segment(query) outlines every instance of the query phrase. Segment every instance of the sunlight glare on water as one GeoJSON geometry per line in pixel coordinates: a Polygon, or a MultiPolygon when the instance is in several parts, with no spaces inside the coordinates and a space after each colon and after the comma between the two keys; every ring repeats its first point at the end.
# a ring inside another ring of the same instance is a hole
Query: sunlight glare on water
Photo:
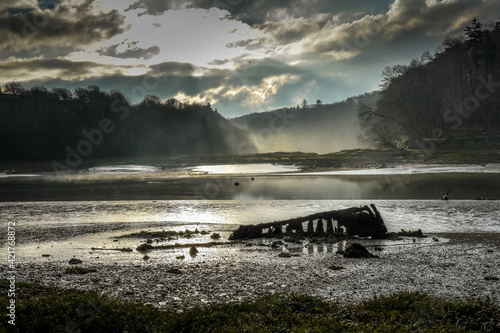
{"type": "Polygon", "coordinates": [[[0,203],[3,221],[22,221],[23,226],[40,227],[71,225],[117,223],[129,223],[137,226],[146,222],[157,222],[166,227],[170,225],[221,224],[234,225],[253,224],[298,217],[324,211],[375,204],[384,219],[389,231],[398,231],[402,229],[421,229],[425,232],[500,232],[500,211],[497,206],[498,202],[494,201],[461,200],[453,201],[425,200],[253,200],[160,200],[154,201],[47,202],[0,203]]]}
{"type": "Polygon", "coordinates": [[[301,170],[298,166],[282,165],[267,163],[260,163],[258,164],[238,164],[216,165],[211,165],[199,166],[192,169],[192,171],[197,172],[204,172],[210,174],[264,174],[286,172],[296,172],[301,170]]]}

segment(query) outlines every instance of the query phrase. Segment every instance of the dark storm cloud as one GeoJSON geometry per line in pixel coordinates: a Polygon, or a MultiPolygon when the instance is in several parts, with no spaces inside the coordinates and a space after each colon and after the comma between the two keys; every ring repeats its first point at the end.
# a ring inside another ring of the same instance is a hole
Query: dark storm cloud
{"type": "Polygon", "coordinates": [[[108,67],[107,66],[93,62],[77,62],[61,59],[31,59],[29,60],[16,60],[0,62],[0,69],[3,77],[17,77],[21,73],[39,72],[44,73],[57,73],[57,75],[63,79],[74,80],[84,76],[89,76],[92,70],[108,67]]]}
{"type": "Polygon", "coordinates": [[[141,58],[146,60],[160,53],[160,48],[157,46],[152,46],[146,49],[144,48],[137,47],[138,41],[128,43],[124,42],[119,44],[115,44],[108,47],[97,50],[97,53],[104,56],[108,56],[113,57],[126,59],[130,58],[134,58],[138,59],[141,58]],[[122,51],[118,51],[118,48],[122,45],[126,45],[126,50],[122,51]]]}
{"type": "Polygon", "coordinates": [[[42,84],[50,88],[63,86],[73,88],[96,84],[107,90],[119,89],[131,98],[133,102],[138,102],[148,94],[157,95],[161,98],[170,98],[182,92],[188,96],[197,96],[208,99],[218,99],[220,107],[224,106],[230,109],[229,113],[235,114],[242,109],[230,107],[230,103],[239,102],[247,106],[253,102],[255,90],[260,90],[274,101],[278,101],[282,104],[288,104],[290,96],[282,95],[278,90],[274,94],[280,95],[274,98],[268,89],[280,89],[284,86],[300,88],[297,84],[302,77],[305,81],[312,79],[305,71],[299,68],[293,67],[272,59],[255,60],[250,63],[242,59],[237,64],[236,69],[227,69],[201,68],[188,63],[170,62],[161,63],[150,67],[147,75],[129,76],[121,74],[129,67],[117,66],[112,70],[107,66],[91,62],[73,62],[60,59],[40,60],[2,62],[0,68],[3,73],[14,76],[21,72],[37,71],[58,74],[46,76],[58,78],[54,79],[33,80],[22,83],[27,86],[42,84]],[[292,82],[286,83],[287,79],[292,77],[296,78],[292,82]],[[145,92],[143,87],[155,87],[145,92]],[[203,75],[192,75],[198,71],[203,72],[203,75]],[[100,76],[91,75],[98,72],[100,76]],[[107,70],[107,74],[103,74],[103,70],[107,70]]]}
{"type": "Polygon", "coordinates": [[[150,74],[157,76],[169,77],[174,75],[177,76],[191,76],[196,71],[197,67],[192,64],[188,63],[172,62],[164,62],[150,67],[150,74]]]}
{"type": "Polygon", "coordinates": [[[60,0],[37,0],[38,4],[38,6],[42,9],[54,9],[57,4],[61,2],[60,0]]]}
{"type": "Polygon", "coordinates": [[[345,12],[368,13],[377,13],[388,8],[389,0],[358,0],[354,1],[334,0],[276,0],[272,1],[266,0],[195,0],[191,1],[175,0],[137,0],[127,9],[132,10],[140,9],[139,15],[160,15],[168,10],[176,9],[184,7],[209,9],[214,7],[225,10],[229,12],[229,18],[239,20],[251,25],[264,23],[268,21],[274,21],[277,16],[287,15],[294,17],[307,17],[319,13],[331,13],[336,14],[345,12]]]}
{"type": "Polygon", "coordinates": [[[96,14],[92,13],[92,0],[89,0],[76,7],[65,4],[57,4],[52,9],[49,5],[48,9],[33,8],[28,11],[20,12],[14,14],[3,4],[0,8],[0,35],[6,36],[0,40],[0,50],[3,59],[13,55],[20,57],[29,57],[39,52],[44,46],[55,50],[59,49],[64,50],[70,48],[74,50],[99,41],[106,40],[125,31],[124,24],[124,17],[117,10],[96,14]]]}
{"type": "MultiPolygon", "coordinates": [[[[500,3],[490,0],[482,1],[480,7],[477,0],[448,1],[444,2],[415,0],[396,0],[384,10],[359,11],[348,14],[341,11],[349,9],[334,2],[328,4],[320,1],[312,2],[310,7],[304,4],[296,9],[270,9],[267,18],[274,19],[261,24],[254,24],[253,28],[259,30],[265,34],[257,38],[239,40],[226,46],[231,47],[243,47],[249,50],[264,49],[273,49],[278,45],[284,48],[287,44],[298,43],[299,50],[297,57],[311,59],[319,57],[325,57],[337,60],[354,57],[367,52],[380,52],[382,48],[399,44],[409,46],[412,52],[423,53],[422,43],[428,45],[441,40],[448,35],[453,35],[461,32],[467,23],[474,17],[493,20],[500,9],[500,3]],[[329,14],[316,14],[309,16],[297,16],[306,11],[312,12],[311,6],[318,11],[327,9],[333,11],[329,14]],[[340,10],[338,15],[333,14],[336,8],[340,10]]],[[[303,0],[296,0],[297,4],[303,0]]]]}
{"type": "Polygon", "coordinates": [[[162,14],[168,10],[174,10],[180,8],[185,1],[173,0],[140,0],[131,4],[125,11],[134,10],[142,10],[138,14],[138,16],[147,15],[157,16],[162,14]]]}

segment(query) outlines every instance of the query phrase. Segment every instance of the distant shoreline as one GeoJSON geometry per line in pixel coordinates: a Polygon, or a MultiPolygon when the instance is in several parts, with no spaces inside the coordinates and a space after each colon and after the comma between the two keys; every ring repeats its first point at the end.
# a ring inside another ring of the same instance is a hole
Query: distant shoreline
{"type": "MultiPolygon", "coordinates": [[[[500,163],[500,149],[490,149],[435,150],[431,152],[419,150],[404,149],[392,150],[354,149],[325,154],[298,152],[284,152],[262,153],[247,155],[232,155],[152,156],[113,158],[108,159],[98,158],[86,158],[79,167],[71,170],[78,172],[95,167],[104,167],[110,165],[118,165],[131,164],[157,166],[164,169],[183,167],[206,165],[237,164],[273,163],[284,165],[294,165],[305,171],[325,171],[335,169],[365,169],[382,168],[400,165],[420,164],[424,165],[441,164],[465,164],[482,165],[490,163],[500,163]]],[[[0,161],[0,173],[28,174],[40,172],[53,173],[52,162],[58,162],[64,164],[64,160],[36,160],[30,161],[23,160],[19,161],[0,161]]]]}

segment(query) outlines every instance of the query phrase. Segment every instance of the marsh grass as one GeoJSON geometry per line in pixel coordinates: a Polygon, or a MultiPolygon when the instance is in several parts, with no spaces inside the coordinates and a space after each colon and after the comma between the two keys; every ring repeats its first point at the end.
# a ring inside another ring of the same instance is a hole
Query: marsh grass
{"type": "MultiPolygon", "coordinates": [[[[172,312],[160,310],[154,306],[113,300],[96,292],[67,290],[18,282],[17,287],[16,314],[16,326],[13,332],[125,332],[263,332],[445,332],[497,332],[500,328],[500,309],[487,300],[452,301],[434,297],[418,292],[402,292],[386,297],[376,297],[361,304],[343,306],[312,296],[269,294],[250,302],[218,304],[187,310],[183,312],[172,312]]],[[[0,306],[5,310],[8,300],[6,296],[9,282],[3,279],[0,283],[0,306]]],[[[4,319],[0,330],[5,331],[12,328],[4,319]]]]}

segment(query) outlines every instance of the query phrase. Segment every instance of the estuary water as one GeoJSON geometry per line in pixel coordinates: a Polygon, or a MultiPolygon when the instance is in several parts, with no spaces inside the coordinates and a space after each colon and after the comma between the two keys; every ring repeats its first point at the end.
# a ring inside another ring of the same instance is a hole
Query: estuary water
{"type": "Polygon", "coordinates": [[[500,233],[500,197],[500,165],[444,167],[440,172],[439,167],[417,167],[400,168],[391,173],[387,169],[321,173],[303,173],[297,167],[266,164],[247,165],[201,166],[168,169],[150,165],[123,165],[98,167],[63,176],[42,174],[25,177],[6,175],[0,179],[0,215],[2,224],[12,221],[26,234],[25,242],[44,241],[37,237],[38,231],[52,239],[58,239],[58,232],[68,238],[85,234],[135,229],[180,230],[206,227],[212,230],[234,230],[238,225],[268,222],[301,216],[323,211],[375,204],[385,221],[390,232],[405,229],[420,229],[428,233],[500,233]],[[444,201],[439,198],[449,190],[450,201],[444,201]],[[50,236],[49,230],[54,230],[54,235],[50,236]]]}

